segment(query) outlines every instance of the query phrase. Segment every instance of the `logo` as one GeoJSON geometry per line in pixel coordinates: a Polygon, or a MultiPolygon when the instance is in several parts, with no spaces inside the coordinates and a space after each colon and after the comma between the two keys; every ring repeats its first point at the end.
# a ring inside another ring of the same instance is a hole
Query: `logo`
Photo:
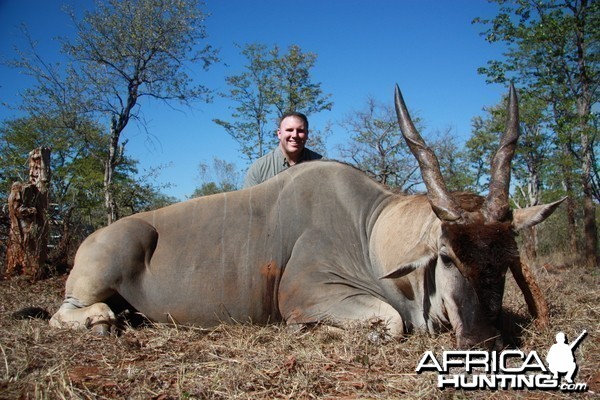
{"type": "Polygon", "coordinates": [[[477,390],[475,389],[508,389],[521,390],[525,389],[558,390],[566,392],[582,392],[587,390],[587,383],[576,383],[574,379],[578,369],[574,352],[577,347],[588,334],[585,329],[576,339],[569,344],[564,333],[559,331],[556,336],[556,343],[552,345],[548,351],[545,364],[535,350],[526,354],[519,350],[506,350],[501,352],[469,350],[465,351],[444,351],[439,360],[432,351],[426,351],[416,367],[416,372],[434,371],[438,372],[438,387],[442,389],[449,388],[477,390]]]}

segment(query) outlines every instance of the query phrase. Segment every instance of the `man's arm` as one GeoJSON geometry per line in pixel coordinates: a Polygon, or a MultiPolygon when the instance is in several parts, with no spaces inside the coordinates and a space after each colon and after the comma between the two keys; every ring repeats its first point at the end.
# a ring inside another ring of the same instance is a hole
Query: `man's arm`
{"type": "Polygon", "coordinates": [[[261,183],[257,167],[256,169],[256,164],[252,164],[248,170],[244,180],[243,188],[248,188],[257,185],[261,183]]]}

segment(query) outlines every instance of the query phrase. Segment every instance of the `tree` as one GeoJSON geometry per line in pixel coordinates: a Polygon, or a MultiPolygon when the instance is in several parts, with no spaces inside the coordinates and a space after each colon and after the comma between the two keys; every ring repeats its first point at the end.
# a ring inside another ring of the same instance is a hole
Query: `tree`
{"type": "MultiPolygon", "coordinates": [[[[363,109],[353,112],[342,121],[341,125],[350,135],[348,144],[340,145],[338,149],[341,156],[379,182],[388,186],[408,191],[414,186],[421,182],[418,165],[414,157],[410,154],[402,137],[395,112],[392,107],[378,102],[373,98],[369,96],[363,109]]],[[[417,118],[415,123],[419,123],[417,118]]]]}
{"type": "MultiPolygon", "coordinates": [[[[598,240],[595,211],[598,198],[597,166],[594,162],[598,136],[597,121],[598,116],[592,112],[592,105],[597,103],[600,94],[598,84],[600,53],[597,48],[600,38],[600,5],[598,1],[578,0],[520,0],[510,3],[505,0],[493,0],[502,6],[497,16],[491,20],[474,20],[487,26],[483,34],[490,43],[503,42],[509,47],[504,61],[490,61],[487,68],[481,68],[480,72],[488,76],[489,81],[505,82],[510,74],[531,92],[546,102],[554,119],[555,141],[565,152],[564,157],[574,157],[580,165],[579,182],[583,196],[585,251],[586,264],[595,266],[599,265],[598,240]]],[[[572,193],[570,175],[566,174],[565,188],[572,193]]]]}
{"type": "MultiPolygon", "coordinates": [[[[64,126],[62,119],[38,116],[4,121],[0,125],[0,157],[3,161],[0,165],[0,195],[6,196],[11,190],[11,183],[19,181],[26,183],[28,170],[27,159],[30,150],[44,145],[52,148],[50,163],[52,172],[49,216],[52,251],[48,254],[52,265],[58,264],[66,267],[69,258],[81,239],[95,229],[105,224],[103,209],[103,178],[104,170],[98,160],[106,149],[106,138],[97,124],[82,118],[77,131],[64,126]]],[[[143,175],[138,174],[135,161],[125,157],[124,161],[115,169],[114,180],[117,191],[116,202],[119,209],[125,214],[148,210],[175,202],[159,193],[162,188],[155,184],[156,168],[143,175]]]]}
{"type": "MultiPolygon", "coordinates": [[[[422,179],[417,162],[408,149],[405,140],[402,138],[395,111],[392,106],[380,102],[369,96],[363,108],[348,115],[340,124],[350,135],[348,143],[337,146],[341,157],[365,172],[375,180],[388,186],[406,192],[412,192],[422,183],[422,179]]],[[[441,171],[449,190],[472,190],[474,186],[474,178],[469,167],[467,158],[464,152],[459,151],[459,145],[456,141],[456,136],[451,134],[449,129],[435,137],[431,137],[428,141],[438,157],[441,171]]],[[[418,126],[423,125],[420,118],[415,118],[414,123],[418,126]]]]}
{"type": "Polygon", "coordinates": [[[51,177],[50,162],[50,148],[36,148],[29,153],[29,178],[27,182],[14,182],[11,187],[11,191],[8,201],[8,206],[11,224],[7,246],[7,258],[6,275],[25,274],[35,281],[45,276],[45,262],[47,258],[47,247],[49,230],[48,211],[49,189],[51,177]]]}
{"type": "MultiPolygon", "coordinates": [[[[466,143],[466,158],[474,174],[474,184],[477,192],[483,192],[487,190],[487,177],[489,176],[491,160],[498,145],[499,138],[497,124],[490,118],[475,117],[472,121],[473,130],[470,138],[466,143]]],[[[491,114],[493,110],[484,108],[484,110],[491,114]]]]}
{"type": "MultiPolygon", "coordinates": [[[[544,112],[545,104],[540,99],[523,91],[520,100],[520,128],[521,132],[513,166],[513,176],[518,191],[513,197],[514,203],[520,208],[536,206],[543,202],[542,193],[547,180],[545,174],[549,162],[557,151],[550,137],[547,118],[544,112]]],[[[524,241],[527,258],[532,261],[537,258],[538,248],[538,225],[523,230],[522,234],[524,241]]]]}
{"type": "MultiPolygon", "coordinates": [[[[548,164],[556,152],[556,148],[549,138],[548,121],[544,112],[545,104],[535,97],[521,91],[519,104],[520,134],[519,141],[514,158],[511,164],[513,185],[515,189],[511,199],[514,205],[519,208],[535,206],[542,203],[543,188],[548,186],[547,172],[548,164]]],[[[482,184],[481,179],[488,176],[489,170],[487,166],[491,164],[491,159],[499,143],[499,139],[505,128],[507,117],[506,97],[498,105],[484,108],[487,115],[475,119],[473,136],[468,140],[466,156],[476,173],[478,185],[477,191],[487,191],[487,182],[482,184]]],[[[536,258],[538,243],[537,226],[523,230],[525,249],[528,259],[532,260],[536,258]]]]}
{"type": "Polygon", "coordinates": [[[235,122],[229,122],[215,118],[214,122],[223,127],[226,131],[240,146],[241,152],[251,160],[258,158],[265,154],[267,146],[271,143],[269,118],[272,106],[268,95],[274,90],[270,66],[271,62],[268,58],[266,46],[258,44],[251,44],[243,48],[241,52],[248,60],[246,71],[238,75],[231,76],[224,78],[230,87],[228,94],[221,94],[239,104],[231,116],[235,122]]]}
{"type": "MultiPolygon", "coordinates": [[[[79,118],[76,124],[66,124],[64,119],[53,115],[49,112],[45,115],[37,115],[2,121],[0,125],[0,177],[0,197],[10,194],[12,182],[26,182],[28,173],[27,160],[29,152],[33,149],[46,146],[52,149],[50,162],[52,175],[49,192],[50,200],[49,217],[51,238],[50,245],[64,250],[64,257],[57,255],[55,250],[49,253],[49,260],[54,264],[55,258],[66,258],[70,245],[73,232],[79,231],[78,227],[86,223],[92,223],[91,218],[85,218],[92,213],[85,211],[98,208],[102,203],[102,168],[91,154],[105,148],[105,143],[99,126],[86,118],[79,118]],[[60,247],[53,238],[60,238],[60,247]],[[61,230],[59,235],[55,230],[61,230]]],[[[5,196],[3,203],[8,202],[5,196]]]]}
{"type": "Polygon", "coordinates": [[[224,160],[215,157],[211,166],[205,162],[200,162],[198,169],[201,186],[195,189],[194,193],[190,196],[193,198],[210,195],[213,194],[238,190],[241,185],[241,174],[234,163],[230,163],[224,160]]]}
{"type": "Polygon", "coordinates": [[[158,166],[140,172],[138,169],[138,162],[127,159],[120,167],[121,172],[126,169],[126,173],[120,173],[116,175],[115,181],[116,193],[115,200],[119,209],[122,210],[123,216],[130,215],[145,211],[149,211],[176,203],[178,200],[174,197],[163,194],[161,190],[171,187],[171,184],[156,185],[157,177],[160,172],[166,166],[158,166]]]}
{"type": "MultiPolygon", "coordinates": [[[[63,52],[68,59],[68,64],[64,71],[64,77],[59,75],[56,68],[42,62],[40,58],[24,58],[15,64],[32,74],[38,81],[38,86],[25,95],[41,94],[44,102],[59,114],[70,115],[74,118],[90,115],[105,123],[108,128],[107,150],[103,155],[104,176],[103,181],[105,207],[109,224],[119,217],[115,194],[115,171],[125,160],[124,151],[127,141],[122,139],[122,133],[132,119],[139,119],[142,98],[156,99],[169,104],[176,102],[188,104],[197,99],[208,100],[209,90],[201,85],[192,85],[187,69],[199,62],[205,69],[216,60],[216,55],[209,45],[192,51],[206,36],[204,25],[205,16],[197,0],[109,0],[105,2],[97,2],[95,11],[86,13],[81,21],[71,14],[77,33],[76,40],[63,39],[63,52]]],[[[39,106],[30,102],[29,109],[44,112],[39,106]]]]}
{"type": "Polygon", "coordinates": [[[50,272],[44,269],[49,265],[65,268],[79,241],[91,229],[83,230],[83,225],[98,226],[91,218],[91,211],[102,205],[102,169],[95,158],[91,156],[92,152],[101,151],[104,147],[99,126],[82,117],[75,129],[65,126],[63,118],[55,118],[48,114],[3,121],[0,127],[0,157],[3,161],[0,165],[0,174],[3,178],[0,182],[1,194],[8,194],[10,185],[17,181],[26,182],[27,170],[26,160],[31,149],[46,146],[52,149],[50,163],[52,176],[49,189],[49,205],[45,217],[50,234],[48,259],[50,263],[40,270],[41,275],[50,272]]]}
{"type": "Polygon", "coordinates": [[[307,115],[331,109],[333,104],[329,100],[330,95],[323,94],[320,83],[312,82],[311,69],[315,66],[317,55],[313,53],[303,53],[299,46],[294,45],[289,47],[287,53],[281,54],[278,45],[269,50],[264,44],[249,44],[242,48],[241,54],[245,56],[248,62],[243,73],[225,78],[230,90],[221,95],[232,100],[237,104],[231,116],[233,122],[217,119],[213,121],[219,125],[240,145],[240,151],[251,161],[263,156],[276,142],[275,130],[278,118],[288,111],[300,111],[307,115]]]}
{"type": "Polygon", "coordinates": [[[475,175],[470,167],[470,164],[465,151],[460,149],[463,147],[457,142],[457,135],[452,133],[451,128],[438,133],[432,138],[429,141],[438,159],[445,184],[450,191],[477,191],[476,180],[475,175]]]}
{"type": "Polygon", "coordinates": [[[277,110],[277,116],[281,117],[285,112],[294,111],[304,112],[307,116],[325,110],[330,110],[334,104],[329,101],[330,95],[325,95],[321,89],[321,83],[312,83],[310,71],[316,64],[317,56],[315,53],[304,53],[299,46],[293,45],[288,48],[288,53],[280,54],[280,49],[276,45],[270,52],[275,83],[271,101],[277,110]]]}

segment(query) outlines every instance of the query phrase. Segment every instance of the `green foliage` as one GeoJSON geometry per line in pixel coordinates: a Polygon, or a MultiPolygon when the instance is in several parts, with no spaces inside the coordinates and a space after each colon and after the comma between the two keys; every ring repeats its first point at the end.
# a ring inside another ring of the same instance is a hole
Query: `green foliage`
{"type": "MultiPolygon", "coordinates": [[[[41,119],[51,119],[70,132],[70,136],[65,136],[67,143],[75,142],[73,149],[78,149],[78,142],[91,142],[95,145],[86,149],[97,162],[96,171],[102,171],[103,200],[109,223],[119,216],[118,203],[126,203],[128,209],[146,208],[132,200],[136,195],[125,201],[123,195],[129,190],[140,192],[140,183],[131,178],[132,187],[123,187],[122,173],[132,178],[136,173],[129,169],[131,162],[124,153],[127,140],[122,140],[121,133],[132,119],[139,121],[140,99],[147,98],[160,100],[167,103],[176,102],[188,105],[194,100],[209,100],[210,91],[201,84],[193,84],[189,71],[198,67],[205,68],[217,61],[216,52],[208,45],[200,46],[206,37],[204,25],[205,16],[197,0],[108,0],[98,3],[92,12],[87,12],[80,21],[73,11],[70,16],[77,31],[76,39],[62,39],[62,51],[66,58],[66,65],[46,63],[36,52],[34,41],[30,39],[32,53],[20,52],[20,58],[10,64],[36,79],[36,85],[25,92],[22,109],[31,117],[41,119]],[[97,129],[93,131],[85,127],[85,123],[93,123],[97,129]]],[[[68,168],[80,165],[75,163],[68,168]]]]}
{"type": "MultiPolygon", "coordinates": [[[[479,193],[487,189],[487,178],[489,175],[492,157],[498,146],[499,140],[499,132],[492,119],[487,118],[475,117],[472,122],[473,128],[472,134],[470,138],[466,143],[466,154],[467,160],[474,172],[475,178],[475,185],[479,193]]],[[[491,109],[485,109],[490,113],[491,109]]]]}
{"type": "MultiPolygon", "coordinates": [[[[103,225],[102,217],[104,169],[100,161],[106,148],[106,137],[102,135],[99,127],[91,121],[82,121],[77,132],[62,126],[60,119],[33,117],[4,121],[0,127],[0,156],[4,161],[0,165],[0,174],[3,178],[0,182],[3,197],[7,198],[12,182],[16,181],[27,182],[29,169],[27,162],[28,154],[32,149],[43,146],[51,148],[51,177],[50,200],[56,210],[55,218],[64,219],[64,213],[73,213],[73,221],[82,220],[96,228],[103,225]]],[[[118,206],[123,209],[125,214],[142,211],[175,201],[164,197],[154,183],[158,170],[151,171],[148,175],[139,175],[136,166],[137,162],[126,158],[116,171],[115,182],[119,195],[117,199],[118,206]]]]}
{"type": "Polygon", "coordinates": [[[540,1],[520,0],[508,2],[504,0],[490,0],[501,5],[498,15],[492,19],[476,18],[473,22],[487,26],[481,34],[489,43],[505,43],[509,48],[503,61],[493,60],[488,63],[488,67],[482,67],[479,71],[487,76],[490,82],[506,83],[510,74],[516,74],[519,81],[548,90],[553,90],[557,95],[566,85],[578,83],[581,65],[578,65],[578,43],[586,42],[582,49],[587,53],[583,56],[588,60],[587,68],[594,78],[598,72],[598,41],[600,30],[597,23],[600,17],[600,7],[596,1],[573,2],[564,0],[548,0],[540,1]]]}
{"type": "Polygon", "coordinates": [[[561,175],[570,174],[573,180],[579,180],[572,171],[579,169],[580,173],[592,175],[582,179],[592,183],[598,193],[598,165],[587,166],[588,172],[582,170],[582,164],[596,158],[598,142],[597,114],[591,107],[599,102],[600,92],[597,83],[600,72],[600,3],[593,1],[546,0],[538,2],[523,0],[508,2],[504,0],[493,0],[501,6],[500,11],[495,18],[489,20],[477,19],[473,21],[487,27],[482,34],[490,43],[504,42],[507,46],[506,57],[501,61],[495,60],[489,61],[487,67],[480,68],[479,72],[487,76],[488,82],[506,83],[510,79],[515,79],[525,88],[520,91],[527,97],[539,99],[540,117],[546,130],[544,142],[552,141],[558,150],[553,156],[555,161],[549,168],[560,166],[555,172],[560,171],[561,175]]]}
{"type": "Polygon", "coordinates": [[[193,198],[237,190],[241,187],[241,172],[237,168],[235,164],[215,157],[211,165],[205,162],[201,162],[198,169],[201,185],[195,189],[190,197],[193,198]]]}
{"type": "MultiPolygon", "coordinates": [[[[502,61],[492,60],[480,72],[487,76],[489,82],[505,83],[510,79],[517,81],[524,87],[523,92],[540,100],[539,120],[547,124],[548,134],[539,131],[529,147],[526,143],[525,149],[534,152],[525,157],[527,167],[533,166],[549,170],[544,182],[541,170],[526,171],[531,182],[528,203],[536,201],[543,195],[535,192],[546,187],[555,192],[561,190],[572,198],[567,202],[570,236],[575,236],[576,226],[574,196],[582,196],[583,223],[586,265],[598,265],[600,258],[596,219],[596,210],[600,195],[596,157],[598,150],[598,115],[594,108],[600,99],[600,87],[597,83],[600,75],[600,2],[588,0],[545,0],[541,1],[521,0],[512,1],[492,0],[500,5],[499,14],[491,20],[477,19],[473,22],[485,25],[487,29],[481,34],[491,43],[504,43],[507,48],[502,61]],[[544,159],[531,165],[532,159],[541,157],[541,152],[535,147],[549,142],[553,143],[552,165],[546,168],[544,159]]],[[[573,241],[571,252],[578,251],[573,241]]]]}
{"type": "Polygon", "coordinates": [[[200,187],[195,189],[191,196],[191,198],[201,197],[210,195],[215,194],[221,193],[224,191],[214,182],[207,182],[209,183],[205,183],[200,187]]]}
{"type": "Polygon", "coordinates": [[[328,100],[331,95],[325,95],[321,89],[321,83],[312,83],[310,71],[316,64],[317,57],[316,53],[304,53],[299,46],[293,45],[288,48],[288,52],[281,54],[278,46],[274,47],[270,52],[273,74],[273,78],[276,83],[271,94],[271,101],[277,110],[278,117],[289,111],[299,111],[309,115],[325,110],[330,110],[334,104],[328,100]]]}
{"type": "Polygon", "coordinates": [[[238,75],[226,77],[225,79],[230,88],[228,93],[221,95],[239,103],[232,115],[233,122],[216,119],[214,122],[222,126],[226,131],[240,146],[241,152],[251,160],[260,157],[266,153],[269,145],[273,143],[274,135],[272,135],[273,130],[268,128],[271,116],[272,106],[269,96],[274,90],[274,84],[270,65],[273,61],[269,59],[265,45],[254,44],[245,46],[241,52],[248,61],[245,72],[238,75]]]}
{"type": "Polygon", "coordinates": [[[230,90],[220,95],[234,101],[237,105],[232,112],[231,121],[217,119],[213,121],[223,127],[228,134],[239,144],[241,152],[251,161],[267,153],[276,142],[274,133],[277,129],[278,118],[287,111],[299,111],[309,115],[325,110],[330,110],[333,104],[329,100],[330,95],[325,95],[321,89],[321,84],[312,82],[311,69],[315,66],[317,54],[302,52],[299,46],[290,46],[287,52],[282,54],[278,46],[271,49],[262,44],[250,44],[242,47],[241,54],[245,56],[248,62],[243,73],[225,78],[230,90]]]}
{"type": "Polygon", "coordinates": [[[87,13],[81,23],[72,17],[78,31],[78,41],[64,43],[64,50],[78,67],[76,73],[81,75],[89,91],[96,94],[92,103],[105,118],[110,116],[110,138],[107,156],[104,161],[105,167],[104,185],[108,224],[119,217],[114,176],[116,169],[123,161],[124,143],[120,145],[120,135],[132,118],[137,118],[140,97],[148,97],[169,102],[174,101],[185,103],[202,98],[207,99],[208,89],[201,85],[193,85],[185,67],[202,61],[205,69],[216,60],[216,54],[208,45],[195,53],[191,49],[206,37],[204,29],[204,15],[197,0],[134,0],[124,1],[110,0],[105,4],[100,2],[93,13],[87,13]]]}
{"type": "MultiPolygon", "coordinates": [[[[516,152],[511,165],[512,171],[513,201],[521,207],[536,205],[541,203],[544,191],[550,191],[555,192],[560,186],[560,181],[555,178],[556,171],[553,167],[562,153],[557,143],[554,141],[547,114],[545,112],[546,104],[538,98],[526,92],[521,92],[519,107],[520,111],[520,135],[516,152]]],[[[499,145],[499,140],[505,128],[507,118],[506,97],[498,105],[484,108],[487,114],[483,117],[478,117],[473,120],[473,134],[466,144],[465,156],[475,176],[475,191],[486,192],[491,161],[499,145]]],[[[561,196],[555,193],[555,198],[561,196]]]]}
{"type": "Polygon", "coordinates": [[[542,196],[544,192],[558,188],[549,181],[551,166],[562,153],[554,140],[548,116],[545,110],[547,105],[537,97],[523,91],[520,97],[520,137],[513,165],[513,181],[517,189],[513,199],[521,206],[533,206],[543,202],[542,196]]]}
{"type": "Polygon", "coordinates": [[[117,130],[123,130],[140,97],[149,97],[166,101],[174,100],[184,102],[205,98],[210,91],[202,85],[192,85],[186,66],[193,67],[198,63],[206,68],[217,59],[215,51],[207,45],[195,51],[190,50],[206,38],[204,23],[206,16],[201,10],[199,1],[193,0],[132,0],[124,1],[110,0],[106,2],[98,2],[93,12],[86,14],[82,21],[72,17],[79,33],[76,41],[63,41],[63,50],[70,58],[87,89],[97,94],[95,101],[96,110],[116,117],[118,121],[117,130]]]}
{"type": "Polygon", "coordinates": [[[121,217],[145,211],[149,211],[178,202],[176,198],[162,194],[161,190],[170,186],[169,184],[158,186],[156,184],[156,179],[163,167],[159,167],[153,168],[140,174],[137,167],[138,161],[127,160],[118,170],[122,173],[117,174],[115,180],[117,205],[121,213],[121,217]]]}
{"type": "Polygon", "coordinates": [[[27,182],[29,169],[27,162],[29,152],[35,148],[44,146],[52,148],[51,155],[52,177],[51,184],[52,202],[76,204],[82,206],[93,206],[89,202],[89,192],[102,183],[102,168],[92,154],[103,148],[104,142],[97,125],[90,120],[80,121],[77,131],[63,125],[61,119],[47,115],[3,121],[0,131],[0,155],[4,161],[0,167],[1,174],[7,178],[2,181],[2,192],[7,194],[13,181],[27,182]]]}

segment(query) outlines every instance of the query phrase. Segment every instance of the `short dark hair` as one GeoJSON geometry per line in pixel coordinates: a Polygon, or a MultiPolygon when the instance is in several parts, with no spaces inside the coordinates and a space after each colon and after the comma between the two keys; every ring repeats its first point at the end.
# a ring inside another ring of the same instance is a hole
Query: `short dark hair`
{"type": "Polygon", "coordinates": [[[308,132],[309,128],[309,124],[308,119],[306,115],[300,112],[294,111],[291,111],[284,113],[279,120],[279,122],[278,126],[281,126],[281,122],[286,118],[291,117],[295,117],[301,119],[304,123],[305,127],[308,132]]]}

